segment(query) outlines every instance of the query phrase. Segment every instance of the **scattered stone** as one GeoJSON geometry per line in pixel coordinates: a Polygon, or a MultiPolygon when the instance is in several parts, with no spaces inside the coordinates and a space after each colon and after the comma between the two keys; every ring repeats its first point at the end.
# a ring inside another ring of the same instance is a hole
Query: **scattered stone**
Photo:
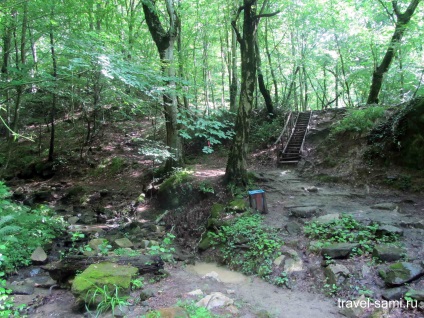
{"type": "Polygon", "coordinates": [[[339,219],[340,219],[340,215],[339,213],[336,213],[332,214],[328,214],[314,218],[312,221],[323,224],[327,224],[339,219]]]}
{"type": "Polygon", "coordinates": [[[316,193],[318,192],[318,188],[314,186],[307,188],[304,189],[307,191],[312,193],[316,193]]]}
{"type": "Polygon", "coordinates": [[[228,305],[230,306],[226,307],[225,311],[226,309],[226,313],[227,312],[235,316],[239,314],[239,311],[237,307],[233,305],[228,305]]]}
{"type": "Polygon", "coordinates": [[[318,210],[318,208],[314,206],[310,206],[308,207],[300,207],[292,208],[290,214],[291,216],[299,218],[310,218],[316,215],[318,210]]]}
{"type": "Polygon", "coordinates": [[[336,284],[334,285],[340,286],[346,279],[350,274],[350,272],[344,265],[340,264],[331,264],[324,269],[324,273],[327,279],[327,282],[331,285],[336,284]]]}
{"type": "Polygon", "coordinates": [[[379,203],[372,206],[371,207],[372,209],[387,210],[391,211],[399,208],[398,207],[395,203],[386,202],[384,203],[379,203]]]}
{"type": "Polygon", "coordinates": [[[335,243],[322,248],[321,252],[324,257],[327,256],[333,259],[340,259],[347,258],[354,248],[357,248],[359,245],[355,243],[335,243]]]}
{"type": "Polygon", "coordinates": [[[208,309],[211,309],[219,307],[225,307],[233,304],[234,302],[232,299],[219,292],[214,292],[200,300],[200,301],[195,304],[200,307],[204,307],[208,309]]]}
{"type": "Polygon", "coordinates": [[[119,238],[121,239],[117,239],[113,242],[120,248],[130,248],[134,246],[134,244],[127,238],[119,238]]]}
{"type": "Polygon", "coordinates": [[[351,301],[346,301],[346,303],[348,302],[352,302],[352,306],[347,306],[347,305],[339,311],[342,315],[347,317],[350,318],[358,318],[363,317],[367,309],[367,300],[364,295],[363,295],[358,298],[358,299],[351,301]],[[359,304],[360,305],[355,306],[355,304],[359,304]],[[363,307],[361,304],[364,304],[363,307]]]}
{"type": "Polygon", "coordinates": [[[14,282],[10,284],[7,284],[7,289],[8,287],[11,291],[11,294],[16,295],[32,295],[34,292],[34,288],[33,284],[27,284],[20,282],[14,282]]]}
{"type": "Polygon", "coordinates": [[[129,306],[124,305],[120,305],[115,307],[114,308],[113,313],[113,317],[121,318],[126,317],[128,316],[130,309],[129,311],[129,306]]]}
{"type": "Polygon", "coordinates": [[[410,282],[424,275],[424,271],[422,266],[418,264],[411,263],[405,262],[400,262],[391,265],[386,268],[381,268],[379,272],[380,275],[383,279],[386,285],[391,286],[397,286],[405,284],[410,282]]]}
{"type": "Polygon", "coordinates": [[[405,250],[399,247],[387,244],[382,244],[380,245],[376,245],[373,250],[372,255],[374,257],[379,259],[383,261],[389,262],[396,261],[402,258],[402,257],[405,253],[405,250]]]}
{"type": "Polygon", "coordinates": [[[401,229],[397,227],[390,225],[382,225],[377,229],[376,234],[377,236],[390,235],[397,235],[402,236],[404,231],[401,229]]]}
{"type": "Polygon", "coordinates": [[[405,287],[397,287],[395,288],[385,289],[382,293],[382,298],[386,300],[398,300],[401,298],[403,298],[407,291],[407,288],[405,287]]]}
{"type": "Polygon", "coordinates": [[[296,235],[301,233],[302,232],[302,228],[298,223],[294,222],[288,222],[285,227],[286,231],[291,235],[296,235]]]}
{"type": "Polygon", "coordinates": [[[219,275],[217,272],[213,271],[211,272],[210,272],[206,274],[201,278],[206,279],[213,279],[219,282],[220,282],[219,275]]]}
{"type": "Polygon", "coordinates": [[[79,221],[79,217],[75,216],[70,216],[72,217],[69,217],[67,221],[68,221],[68,223],[72,225],[77,223],[79,221]]]}
{"type": "Polygon", "coordinates": [[[146,318],[154,318],[158,317],[165,318],[190,318],[188,312],[184,309],[180,307],[169,307],[167,308],[163,308],[147,313],[146,318]]]}
{"type": "Polygon", "coordinates": [[[149,288],[148,288],[141,290],[140,296],[139,296],[141,301],[144,301],[149,299],[150,298],[155,297],[156,293],[153,289],[149,288]]]}
{"type": "Polygon", "coordinates": [[[280,266],[285,258],[285,255],[281,255],[275,259],[273,263],[278,267],[280,266]]]}
{"type": "Polygon", "coordinates": [[[287,258],[284,263],[284,270],[286,273],[290,273],[303,271],[303,261],[299,258],[296,259],[292,258],[287,258]]]}
{"type": "Polygon", "coordinates": [[[413,298],[415,300],[420,301],[424,301],[424,291],[423,289],[419,290],[409,289],[406,294],[406,296],[413,298]]]}
{"type": "Polygon", "coordinates": [[[100,252],[100,246],[104,245],[105,239],[103,238],[96,238],[98,239],[93,239],[88,242],[88,246],[95,252],[100,252]]]}
{"type": "Polygon", "coordinates": [[[31,255],[31,261],[33,261],[35,263],[45,263],[48,257],[43,248],[39,246],[39,247],[36,248],[31,255]]]}
{"type": "Polygon", "coordinates": [[[362,275],[363,279],[364,278],[368,277],[371,273],[371,268],[365,264],[362,267],[361,271],[362,275]]]}
{"type": "Polygon", "coordinates": [[[228,289],[227,291],[226,289],[226,293],[230,295],[231,294],[235,294],[235,290],[228,289]]]}
{"type": "Polygon", "coordinates": [[[204,295],[203,291],[199,289],[194,290],[192,291],[187,293],[186,295],[191,296],[195,296],[204,295]]]}

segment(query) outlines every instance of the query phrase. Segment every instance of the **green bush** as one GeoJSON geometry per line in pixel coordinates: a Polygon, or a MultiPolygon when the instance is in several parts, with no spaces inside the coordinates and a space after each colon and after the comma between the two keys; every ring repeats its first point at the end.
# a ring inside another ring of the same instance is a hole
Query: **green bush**
{"type": "Polygon", "coordinates": [[[250,144],[254,146],[255,148],[259,149],[267,147],[269,143],[275,142],[279,136],[284,126],[284,118],[280,116],[275,118],[271,121],[267,121],[263,116],[255,116],[252,121],[252,126],[250,138],[250,144]]]}
{"type": "Polygon", "coordinates": [[[18,204],[12,202],[8,199],[10,194],[6,186],[0,181],[0,246],[3,246],[3,261],[0,265],[0,271],[9,272],[14,271],[17,267],[31,264],[30,255],[38,246],[42,246],[51,241],[62,232],[65,228],[63,220],[54,216],[53,212],[48,208],[44,206],[40,206],[34,209],[18,204]]]}
{"type": "Polygon", "coordinates": [[[219,110],[211,112],[209,115],[205,115],[201,110],[189,109],[191,110],[180,110],[178,117],[178,123],[183,127],[179,130],[180,136],[188,143],[192,143],[191,148],[198,148],[203,147],[201,150],[205,153],[212,153],[214,145],[222,144],[224,140],[230,140],[234,135],[233,127],[234,125],[234,114],[226,110],[219,110]],[[209,141],[210,146],[207,145],[209,141]]]}
{"type": "Polygon", "coordinates": [[[263,217],[257,214],[244,214],[234,220],[232,224],[228,226],[222,226],[217,233],[209,232],[212,245],[218,248],[223,258],[232,269],[237,269],[246,274],[258,274],[264,278],[268,278],[272,271],[272,260],[278,256],[279,250],[283,244],[282,240],[278,238],[275,230],[262,226],[263,217]]]}
{"type": "Polygon", "coordinates": [[[346,116],[339,122],[334,126],[332,130],[332,134],[341,134],[346,132],[350,132],[363,133],[370,131],[374,126],[377,120],[381,119],[385,113],[385,108],[381,106],[371,106],[364,109],[349,109],[346,116]]]}

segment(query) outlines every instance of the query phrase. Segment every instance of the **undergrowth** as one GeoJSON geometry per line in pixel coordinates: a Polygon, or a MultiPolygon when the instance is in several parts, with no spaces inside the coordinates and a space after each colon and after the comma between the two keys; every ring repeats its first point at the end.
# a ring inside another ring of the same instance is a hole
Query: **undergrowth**
{"type": "Polygon", "coordinates": [[[3,253],[4,257],[3,262],[0,266],[0,270],[7,272],[11,272],[20,266],[25,266],[31,264],[30,255],[38,246],[42,246],[50,242],[57,236],[65,230],[63,219],[56,217],[51,209],[45,206],[41,206],[33,208],[12,202],[9,199],[10,194],[4,183],[0,182],[0,245],[4,246],[3,253]]]}
{"type": "Polygon", "coordinates": [[[333,127],[331,132],[333,135],[340,134],[347,132],[361,133],[365,133],[371,130],[375,125],[376,121],[384,117],[385,112],[385,108],[381,106],[371,106],[364,109],[348,109],[347,114],[344,118],[333,127]]]}
{"type": "Polygon", "coordinates": [[[332,243],[358,243],[358,247],[353,252],[358,255],[366,254],[372,252],[373,248],[376,243],[391,243],[397,241],[398,237],[395,235],[382,235],[378,233],[379,224],[364,225],[357,221],[350,215],[345,214],[339,219],[334,220],[328,223],[311,222],[306,224],[304,227],[304,232],[307,237],[318,240],[316,247],[323,247],[332,243]]]}
{"type": "Polygon", "coordinates": [[[238,270],[245,274],[257,274],[263,278],[269,279],[272,272],[272,260],[279,256],[279,250],[283,244],[282,240],[278,238],[275,230],[262,226],[263,217],[257,214],[245,213],[244,215],[237,217],[233,223],[228,226],[222,226],[217,233],[209,232],[211,240],[212,246],[219,250],[222,257],[230,268],[238,270]]]}

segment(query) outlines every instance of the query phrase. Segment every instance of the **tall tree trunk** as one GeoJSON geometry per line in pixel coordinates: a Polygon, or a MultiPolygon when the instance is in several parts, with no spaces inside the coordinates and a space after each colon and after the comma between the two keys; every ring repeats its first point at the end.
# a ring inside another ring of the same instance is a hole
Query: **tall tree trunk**
{"type": "Polygon", "coordinates": [[[169,171],[173,168],[182,164],[182,148],[180,138],[178,134],[177,117],[176,83],[173,79],[175,76],[175,68],[173,64],[174,60],[174,45],[178,35],[178,17],[172,0],[166,0],[166,6],[170,22],[169,29],[166,31],[161,24],[155,2],[151,0],[145,0],[143,3],[143,9],[148,27],[152,37],[156,45],[162,65],[162,70],[164,77],[169,78],[165,81],[170,91],[163,94],[164,109],[164,113],[166,124],[166,143],[170,150],[173,156],[167,159],[164,169],[169,171]]]}
{"type": "MultiPolygon", "coordinates": [[[[1,79],[4,83],[8,82],[9,76],[9,63],[10,55],[12,48],[12,22],[5,16],[4,27],[2,39],[3,41],[2,58],[1,75],[1,79]]],[[[9,138],[10,136],[10,104],[9,100],[10,96],[9,88],[6,88],[5,93],[6,107],[5,112],[5,116],[2,114],[0,114],[4,120],[4,124],[8,127],[5,127],[6,136],[9,138]]]]}
{"type": "Polygon", "coordinates": [[[237,81],[237,43],[236,34],[234,29],[232,29],[231,32],[231,67],[230,88],[230,111],[235,112],[237,111],[237,92],[238,88],[237,81]]]}
{"type": "Polygon", "coordinates": [[[256,52],[257,64],[257,71],[258,83],[259,89],[264,99],[268,114],[270,115],[270,120],[274,114],[274,110],[272,101],[269,90],[265,87],[264,77],[262,73],[261,64],[261,59],[260,55],[258,42],[256,38],[255,48],[256,52]]]}
{"type": "Polygon", "coordinates": [[[265,48],[269,66],[272,80],[273,82],[274,88],[275,104],[278,105],[279,101],[278,86],[275,74],[274,69],[272,66],[271,55],[269,48],[268,37],[268,20],[266,20],[265,25],[265,48]]]}
{"type": "Polygon", "coordinates": [[[56,86],[57,82],[57,61],[55,51],[55,45],[53,25],[54,14],[54,1],[51,9],[50,28],[50,41],[51,51],[52,63],[54,84],[52,96],[52,103],[50,113],[50,120],[51,128],[50,143],[49,148],[48,161],[51,162],[54,160],[55,133],[55,122],[57,102],[56,86]]]}
{"type": "Polygon", "coordinates": [[[379,100],[378,98],[380,93],[383,81],[383,77],[385,73],[389,70],[391,63],[395,54],[396,48],[402,38],[405,31],[406,27],[414,13],[417,7],[421,0],[412,0],[404,13],[401,13],[398,6],[397,1],[393,0],[392,3],[394,13],[396,17],[395,30],[392,36],[387,50],[385,54],[381,63],[375,69],[372,76],[372,81],[369,94],[367,101],[367,104],[378,104],[379,100]]]}
{"type": "Polygon", "coordinates": [[[242,76],[240,92],[240,98],[235,127],[235,134],[229,155],[226,170],[226,178],[227,182],[240,185],[247,185],[248,181],[246,160],[247,154],[247,149],[249,137],[251,116],[253,107],[253,102],[256,80],[256,75],[257,59],[255,45],[256,41],[257,29],[258,24],[261,17],[267,17],[277,14],[256,14],[257,0],[243,0],[243,6],[239,8],[237,14],[232,22],[232,26],[236,33],[237,39],[240,45],[241,57],[241,72],[242,76]],[[244,14],[243,27],[243,36],[239,33],[236,23],[242,10],[244,14]]]}

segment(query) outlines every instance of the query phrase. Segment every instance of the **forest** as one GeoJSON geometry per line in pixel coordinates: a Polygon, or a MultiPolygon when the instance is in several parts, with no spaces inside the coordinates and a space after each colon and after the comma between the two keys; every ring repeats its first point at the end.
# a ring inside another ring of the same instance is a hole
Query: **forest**
{"type": "MultiPolygon", "coordinates": [[[[180,121],[221,111],[243,110],[247,119],[238,123],[237,136],[247,135],[238,128],[250,125],[251,110],[266,107],[266,112],[271,115],[278,111],[336,108],[378,103],[395,105],[422,94],[423,68],[423,12],[417,8],[420,1],[295,1],[284,3],[273,1],[216,2],[212,5],[201,1],[130,1],[94,2],[62,1],[3,1],[1,13],[2,36],[1,101],[2,135],[13,142],[22,137],[37,139],[35,128],[28,137],[21,133],[28,124],[52,126],[50,140],[47,146],[39,139],[41,153],[48,149],[47,159],[51,162],[55,156],[55,123],[57,119],[83,120],[85,128],[83,132],[86,144],[105,122],[127,118],[137,114],[152,116],[163,113],[167,132],[166,145],[171,148],[177,164],[181,159],[181,137],[188,137],[184,130],[178,134],[180,121]]],[[[244,179],[234,162],[229,179],[244,179]]],[[[241,157],[240,149],[233,149],[234,157],[241,157]]]]}
{"type": "MultiPolygon", "coordinates": [[[[292,277],[292,265],[299,261],[297,247],[311,239],[319,244],[307,251],[323,253],[329,244],[355,244],[343,257],[326,255],[319,285],[329,297],[374,295],[386,299],[387,291],[368,283],[347,292],[342,282],[355,276],[332,271],[335,260],[350,255],[381,257],[380,244],[395,244],[401,257],[382,257],[384,261],[411,265],[416,275],[398,284],[381,276],[389,290],[423,277],[422,251],[415,245],[423,230],[421,208],[424,203],[418,194],[423,192],[424,132],[424,10],[421,0],[217,0],[212,2],[203,0],[0,0],[0,66],[0,199],[0,317],[26,315],[38,317],[36,307],[21,299],[14,303],[9,280],[23,267],[39,265],[57,282],[48,286],[51,304],[52,288],[59,287],[67,302],[74,296],[79,303],[63,315],[93,309],[97,315],[129,303],[118,296],[118,285],[98,285],[89,303],[68,279],[85,269],[78,257],[90,257],[90,263],[116,261],[116,266],[134,265],[140,274],[158,276],[171,263],[206,259],[216,261],[247,275],[255,275],[276,286],[290,288],[302,280],[299,293],[316,292],[304,268],[292,277]],[[298,164],[285,175],[275,165],[285,135],[292,127],[289,121],[309,113],[298,164]],[[335,207],[330,195],[322,203],[312,195],[328,195],[321,188],[328,182],[340,185],[341,198],[357,209],[369,209],[368,224],[347,207],[335,207]],[[250,214],[247,191],[262,187],[267,190],[270,215],[264,218],[250,214]],[[401,244],[403,231],[392,229],[404,221],[401,209],[417,218],[402,227],[416,230],[401,244]],[[285,236],[264,225],[275,224],[284,219],[285,236]],[[303,243],[278,249],[301,232],[303,243]],[[376,211],[389,210],[394,214],[388,225],[376,211]],[[108,224],[104,236],[95,231],[94,224],[108,224]],[[320,224],[315,220],[328,214],[340,216],[320,224]],[[349,229],[332,238],[327,235],[340,227],[349,229]],[[353,199],[358,187],[366,188],[366,195],[353,199]],[[33,254],[38,247],[48,251],[45,258],[33,254]],[[230,240],[242,236],[253,237],[252,242],[230,240]],[[376,207],[383,201],[394,202],[389,208],[376,207]],[[115,243],[124,234],[131,244],[115,243]],[[302,196],[291,180],[302,185],[302,196]],[[95,300],[98,293],[106,297],[104,302],[95,300]],[[372,186],[380,189],[368,197],[372,186]],[[284,255],[282,266],[274,265],[284,255]],[[396,190],[403,199],[396,202],[396,190]],[[116,295],[106,290],[116,288],[116,295]]],[[[404,299],[423,303],[421,282],[400,294],[404,299]]],[[[222,312],[201,312],[187,304],[180,306],[191,317],[221,317],[222,312]]],[[[131,317],[156,317],[158,307],[145,305],[139,313],[130,306],[131,317]]],[[[236,311],[258,317],[280,317],[275,308],[260,316],[250,300],[251,308],[236,311]]],[[[331,317],[323,299],[318,317],[331,317]]],[[[131,284],[123,288],[135,292],[138,279],[131,273],[131,284]]],[[[153,289],[162,281],[151,277],[153,289]]],[[[305,315],[316,313],[306,305],[305,315]]],[[[423,314],[416,307],[412,314],[423,314]]]]}

